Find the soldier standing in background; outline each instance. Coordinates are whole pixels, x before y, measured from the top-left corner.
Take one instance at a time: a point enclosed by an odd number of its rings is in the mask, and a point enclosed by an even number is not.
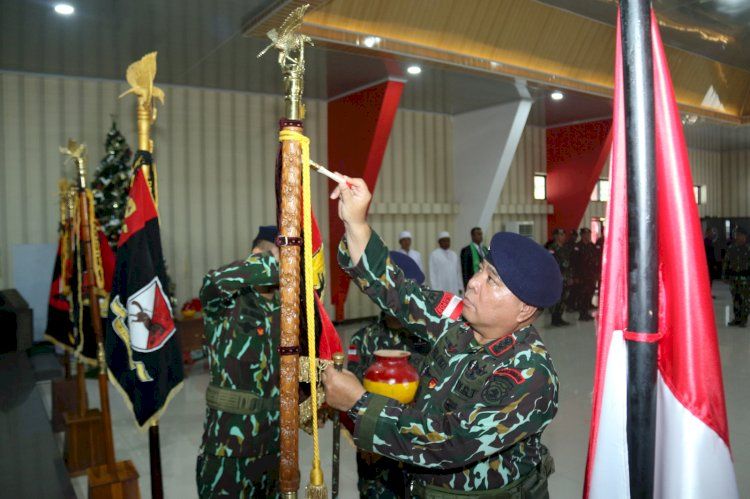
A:
[[[570,292],[571,278],[570,256],[569,247],[566,243],[566,234],[564,229],[558,228],[553,231],[553,241],[548,245],[547,249],[553,256],[557,263],[563,279],[563,287],[560,300],[551,308],[552,320],[551,326],[559,327],[571,325],[562,318],[566,303]]]
[[[375,360],[374,354],[377,350],[388,349],[405,350],[411,353],[409,361],[417,370],[421,364],[423,359],[429,352],[430,344],[412,333],[396,318],[381,312],[379,319],[356,332],[350,342],[347,367],[361,382],[367,369]],[[369,452],[357,450],[358,487],[361,498],[377,498],[382,499],[403,497],[407,486],[403,463]],[[402,270],[406,279],[412,280],[419,285],[423,284],[425,276],[414,261],[402,253],[390,251],[390,263]]]
[[[735,231],[735,238],[734,242],[728,249],[724,260],[723,271],[724,278],[729,280],[731,286],[731,290],[733,301],[734,320],[729,323],[730,326],[734,326],[745,327],[750,313],[750,247],[747,243],[747,233],[744,228],[738,227]]]
[[[201,498],[224,497],[277,497],[279,454],[279,358],[278,347],[280,339],[279,319],[280,303],[278,290],[279,276],[278,249],[274,242],[277,234],[276,226],[264,226],[259,229],[251,254],[246,260],[234,262],[206,275],[200,294],[204,315],[206,342],[204,348],[207,354],[210,379],[206,397],[207,406],[203,437],[197,462],[197,479],[198,493]]]
[[[409,405],[366,391],[353,373],[329,367],[323,374],[327,404],[348,414],[355,424],[354,439],[358,447],[408,464],[412,497],[443,498],[457,494],[468,497],[509,497],[548,498],[547,476],[553,471],[552,460],[540,437],[557,412],[558,379],[553,364],[540,337],[532,324],[543,309],[559,301],[563,282],[555,259],[533,240],[514,233],[498,233],[492,238],[489,255],[469,282],[464,301],[449,293],[434,293],[405,278],[403,272],[390,261],[384,242],[367,224],[366,213],[371,197],[364,180],[348,178],[335,189],[331,197],[339,200],[339,211],[347,232],[339,247],[338,262],[354,281],[382,310],[400,320],[410,332],[433,346],[421,366],[419,388],[414,402]]]
[[[596,285],[599,269],[599,254],[593,242],[591,242],[591,231],[587,228],[580,228],[580,241],[575,244],[571,259],[572,272],[575,280],[575,296],[573,300],[579,313],[578,321],[590,321],[594,319],[590,314],[591,302],[596,289]]]
[[[565,249],[571,270],[569,274],[569,279],[567,280],[568,290],[565,297],[565,304],[566,310],[571,311],[577,310],[577,304],[576,300],[577,294],[577,287],[578,283],[575,275],[572,271],[572,265],[571,261],[578,239],[578,232],[576,229],[572,229],[568,232],[568,236],[564,243]]]

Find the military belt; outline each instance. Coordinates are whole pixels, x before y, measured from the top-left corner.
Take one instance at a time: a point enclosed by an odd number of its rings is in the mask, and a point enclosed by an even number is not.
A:
[[[279,406],[279,402],[278,398],[261,398],[257,394],[244,390],[225,388],[209,384],[206,393],[206,401],[209,408],[240,415],[248,415],[264,411],[278,410]]]
[[[472,497],[488,499],[549,499],[547,479],[554,471],[554,461],[549,454],[545,453],[539,465],[526,475],[500,488],[480,491],[459,491],[436,486],[423,484],[418,482],[412,482],[411,489],[412,497],[424,499],[450,499],[458,497]]]

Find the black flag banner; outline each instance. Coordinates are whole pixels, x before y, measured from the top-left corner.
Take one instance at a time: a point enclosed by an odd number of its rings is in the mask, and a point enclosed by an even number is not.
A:
[[[82,271],[84,264],[80,233],[81,228],[80,217],[76,203],[72,202],[69,209],[69,217],[62,221],[60,229],[60,237],[50,290],[48,308],[48,321],[45,333],[45,338],[73,354],[82,362],[91,365],[96,365],[97,348],[95,335],[91,324],[90,309]],[[95,253],[94,272],[90,279],[100,295],[100,304],[106,309],[108,294],[111,289],[115,258],[98,223],[94,222],[90,228],[91,232],[90,237]],[[90,210],[89,220],[93,220],[93,200],[90,192],[87,192]],[[78,194],[68,191],[65,196],[71,196],[74,202]],[[103,317],[102,324],[106,324]]]
[[[120,238],[118,244],[116,263],[105,342],[105,350],[110,379],[120,391],[133,412],[139,426],[143,427],[158,419],[170,400],[182,385],[183,376],[182,355],[167,291],[168,283],[162,250],[157,207],[149,187],[149,173],[153,171],[151,153],[141,150],[136,153],[133,176]]]

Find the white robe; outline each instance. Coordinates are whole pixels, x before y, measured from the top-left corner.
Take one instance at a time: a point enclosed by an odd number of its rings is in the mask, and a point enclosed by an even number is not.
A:
[[[395,251],[405,254],[413,259],[417,264],[420,270],[424,273],[424,268],[421,257],[421,253],[415,250],[411,249],[407,252],[400,248]]]
[[[446,291],[458,295],[462,295],[463,289],[460,262],[457,254],[453,251],[449,249],[445,250],[438,248],[431,252],[429,260],[429,266],[430,286],[432,289]]]

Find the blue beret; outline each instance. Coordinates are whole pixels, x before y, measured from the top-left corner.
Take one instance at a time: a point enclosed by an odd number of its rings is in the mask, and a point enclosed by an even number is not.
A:
[[[555,259],[548,251],[531,239],[512,232],[499,232],[494,235],[491,241],[488,261],[496,270],[499,276],[512,293],[523,302],[536,307],[543,308],[552,306],[560,300],[563,283],[561,274]]]
[[[425,277],[417,264],[412,258],[405,254],[397,251],[390,251],[389,255],[392,262],[396,264],[403,271],[406,278],[414,280],[419,284],[423,284]]]
[[[268,241],[274,243],[278,234],[278,228],[274,225],[267,226],[259,226],[258,234],[255,239],[258,240]]]

